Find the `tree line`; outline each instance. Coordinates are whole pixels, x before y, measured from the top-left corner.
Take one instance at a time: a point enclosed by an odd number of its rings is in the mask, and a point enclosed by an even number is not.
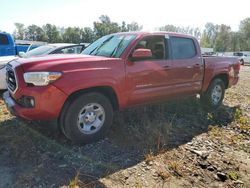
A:
[[[90,43],[99,38],[103,36],[111,33],[133,31],[139,31],[143,29],[143,26],[138,24],[137,22],[133,22],[128,24],[124,21],[120,24],[112,21],[107,15],[101,15],[98,21],[93,22],[93,28],[89,27],[79,28],[81,27],[68,27],[66,28],[62,27],[58,27],[49,23],[41,27],[33,24],[26,27],[21,23],[15,23],[15,30],[13,34],[16,39],[24,40],[43,41],[51,43],[58,43],[62,42],[69,43],[79,43],[83,42]],[[203,31],[199,28],[185,27],[179,27],[172,25],[166,25],[155,29],[157,30],[164,31],[176,32],[188,34],[195,36],[200,42],[202,47],[211,48],[218,52],[233,51],[250,51],[250,18],[246,18],[240,22],[239,29],[238,31],[232,31],[230,26],[223,24],[217,25],[219,24],[207,23]]]
[[[41,27],[34,24],[25,27],[25,25],[21,23],[15,23],[15,29],[13,35],[15,39],[23,40],[42,41],[53,43],[58,43],[62,42],[67,43],[90,43],[99,38],[105,35],[112,33],[119,32],[138,31],[142,29],[142,26],[135,22],[127,24],[123,21],[121,24],[111,21],[109,17],[105,15],[101,15],[99,19],[100,20],[93,23],[93,28],[89,27],[79,28],[81,27],[68,27],[66,28],[62,27],[58,27],[49,23]]]
[[[221,25],[211,23],[207,23],[203,31],[202,32],[200,28],[182,27],[177,27],[173,25],[167,25],[159,28],[159,30],[163,31],[167,31],[183,33],[192,35],[199,39],[200,41],[201,46],[207,48],[213,48],[215,52],[236,51],[250,51],[250,18],[246,18],[240,22],[239,29],[238,31],[232,31],[230,26],[223,24],[219,24]]]

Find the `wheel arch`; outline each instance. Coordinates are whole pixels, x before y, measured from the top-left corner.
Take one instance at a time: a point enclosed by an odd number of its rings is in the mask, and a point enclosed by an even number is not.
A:
[[[226,73],[222,73],[218,74],[212,77],[209,82],[206,82],[206,84],[204,83],[201,94],[205,93],[206,92],[213,81],[218,78],[222,80],[224,82],[225,88],[226,89],[228,88],[229,84],[229,75]]]
[[[75,91],[69,95],[64,105],[64,106],[67,105],[71,101],[78,96],[85,94],[94,92],[102,94],[107,97],[110,101],[115,111],[119,109],[119,104],[118,97],[114,89],[110,86],[96,86],[98,87],[93,87],[82,89],[78,89],[80,90]]]
[[[219,74],[213,77],[213,78],[210,82],[211,85],[212,81],[218,78],[222,80],[224,82],[225,88],[226,90],[228,88],[229,84],[229,75],[226,73],[223,73]]]

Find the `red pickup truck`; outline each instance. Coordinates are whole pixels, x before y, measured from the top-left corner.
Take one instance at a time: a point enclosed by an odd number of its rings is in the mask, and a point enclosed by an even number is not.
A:
[[[112,123],[114,110],[121,110],[136,105],[161,101],[200,94],[202,103],[211,108],[217,108],[222,102],[226,89],[237,83],[240,68],[240,64],[237,58],[213,57],[202,57],[198,41],[193,37],[181,34],[161,32],[156,33],[136,32],[132,33],[118,33],[105,36],[99,39],[90,45],[79,55],[54,55],[35,58],[19,59],[12,61],[6,66],[7,72],[7,82],[8,90],[3,97],[8,108],[13,114],[28,120],[48,120],[57,119],[60,126],[65,135],[74,142],[88,143],[96,140],[103,136]]]

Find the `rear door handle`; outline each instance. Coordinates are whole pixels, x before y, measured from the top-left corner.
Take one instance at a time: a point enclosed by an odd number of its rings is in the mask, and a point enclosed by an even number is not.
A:
[[[194,66],[193,64],[193,67],[200,67],[202,65],[198,63],[197,62]]]
[[[166,70],[170,69],[171,66],[167,65],[166,65],[162,67]]]

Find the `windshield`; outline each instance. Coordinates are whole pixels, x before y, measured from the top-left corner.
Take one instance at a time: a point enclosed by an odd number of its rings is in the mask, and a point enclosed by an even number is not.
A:
[[[116,57],[116,58],[120,57],[123,52],[125,49],[136,36],[137,35],[120,34],[118,35],[108,35],[101,38],[94,42],[85,49],[82,53],[82,54],[91,55],[101,56],[110,57]]]
[[[49,52],[50,52],[57,47],[51,45],[47,45],[45,46],[41,46],[29,51],[22,56],[27,57],[31,57],[38,56],[42,55],[49,54]]]

